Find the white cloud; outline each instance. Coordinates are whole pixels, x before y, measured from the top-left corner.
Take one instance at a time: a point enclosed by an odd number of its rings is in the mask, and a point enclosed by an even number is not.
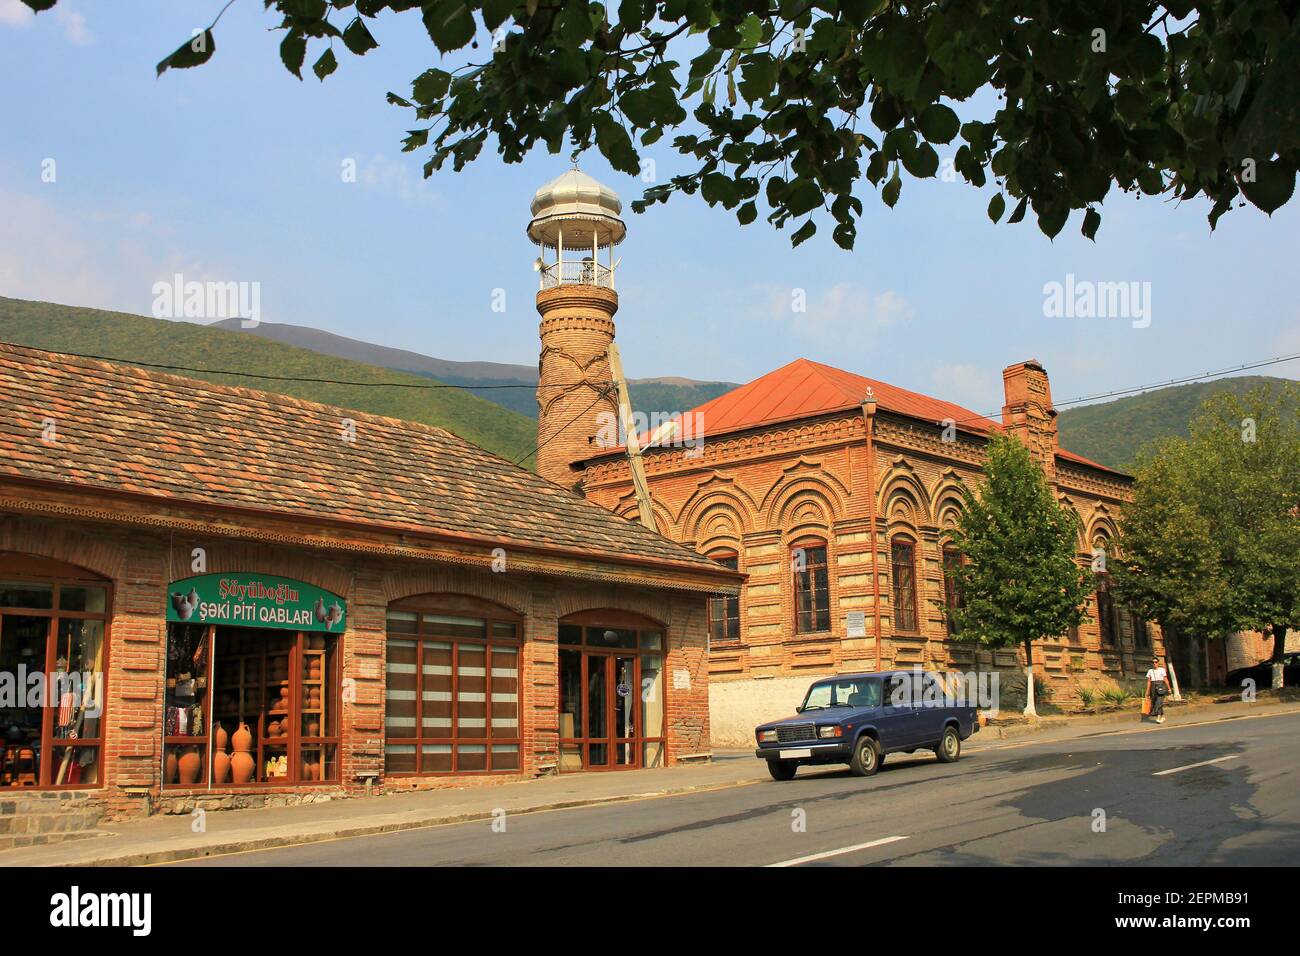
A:
[[[85,18],[81,13],[69,9],[64,6],[59,6],[54,11],[56,20],[62,27],[66,38],[76,45],[88,45],[94,42],[94,37],[86,27]]]
[[[195,281],[254,281],[264,278],[223,269],[178,246],[173,230],[146,210],[130,211],[81,207],[66,213],[52,197],[0,189],[0,208],[6,211],[0,219],[0,295],[150,315],[153,301],[153,283],[171,280],[177,272]]]
[[[65,0],[62,4],[56,7],[51,14],[47,13],[41,22],[52,21],[58,25],[69,42],[81,46],[88,45],[94,42],[94,37],[87,28],[84,15],[70,8],[69,3]],[[26,28],[36,21],[36,14],[21,0],[0,0],[0,24],[16,28]]]
[[[27,27],[35,17],[34,11],[19,0],[0,0],[0,23],[10,26],[19,27]]]
[[[763,303],[758,312],[765,318],[785,325],[793,334],[808,340],[824,342],[857,343],[874,337],[875,333],[911,322],[914,310],[896,291],[889,290],[876,294],[858,284],[845,281],[820,291],[796,287],[760,286],[758,290]]]
[[[395,161],[377,153],[368,160],[356,160],[356,181],[369,191],[407,203],[432,208],[441,208],[444,204],[442,195],[430,186],[429,181],[414,171],[410,162]]]
[[[931,367],[930,377],[934,385],[933,394],[937,397],[965,407],[976,413],[997,419],[1003,399],[995,374],[990,374],[990,369],[970,363],[941,363]]]

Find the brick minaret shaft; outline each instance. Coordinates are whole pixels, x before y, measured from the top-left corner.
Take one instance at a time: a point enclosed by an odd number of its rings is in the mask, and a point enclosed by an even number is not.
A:
[[[1002,410],[1002,422],[1007,431],[1017,436],[1044,469],[1050,484],[1056,484],[1055,456],[1059,446],[1057,411],[1053,407],[1048,376],[1043,366],[1035,359],[1006,367],[1003,372],[1004,384],[1004,406]]]
[[[574,489],[582,477],[569,466],[598,452],[597,436],[618,437],[612,426],[617,420],[617,397],[610,386],[611,376],[607,351],[615,336],[614,315],[619,304],[614,290],[594,285],[563,285],[538,292],[536,303],[541,316],[538,403],[538,436],[537,471],[541,476],[566,488]]]

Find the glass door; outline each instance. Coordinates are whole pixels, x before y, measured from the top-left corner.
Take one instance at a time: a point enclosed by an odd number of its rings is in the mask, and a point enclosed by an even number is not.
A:
[[[636,704],[638,697],[637,660],[636,656],[617,656],[608,658],[615,690],[612,700],[613,714],[613,739],[614,761],[616,766],[628,768],[638,766],[637,749]]]

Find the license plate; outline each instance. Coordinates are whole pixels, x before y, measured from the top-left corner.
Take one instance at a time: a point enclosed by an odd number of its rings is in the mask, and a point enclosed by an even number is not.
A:
[[[811,757],[812,753],[811,749],[802,749],[780,750],[780,759],[794,759]]]

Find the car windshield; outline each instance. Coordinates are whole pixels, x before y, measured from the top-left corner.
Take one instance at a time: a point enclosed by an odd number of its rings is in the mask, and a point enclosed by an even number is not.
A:
[[[838,706],[867,707],[877,706],[880,702],[881,684],[878,678],[860,678],[858,679],[842,679],[814,684],[810,689],[801,708],[803,711],[825,709]]]

